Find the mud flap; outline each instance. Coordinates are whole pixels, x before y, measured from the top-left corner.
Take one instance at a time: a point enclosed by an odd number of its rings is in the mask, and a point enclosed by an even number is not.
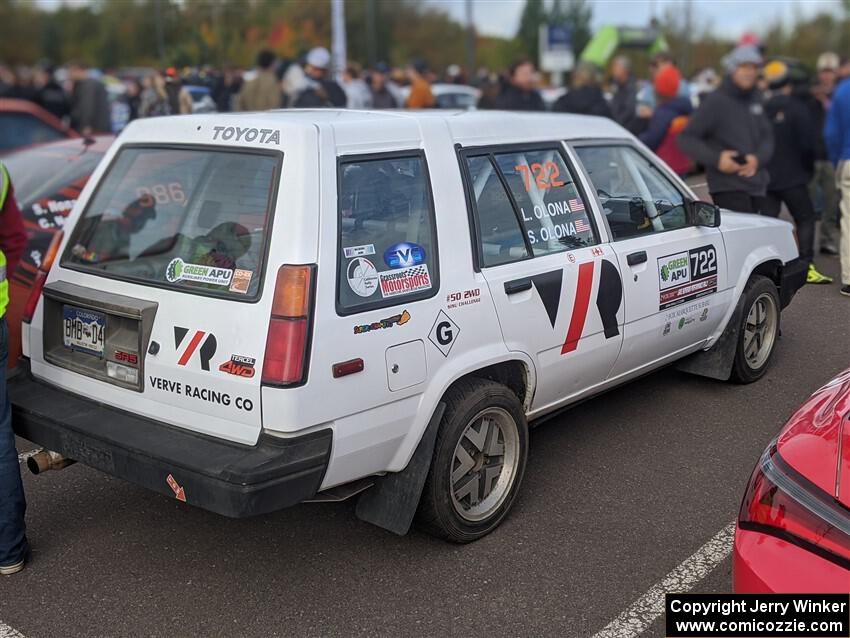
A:
[[[741,320],[743,311],[744,295],[742,294],[726,328],[717,341],[710,349],[696,353],[684,359],[675,366],[677,370],[726,382],[730,379],[741,328]]]
[[[431,463],[436,437],[446,406],[445,402],[439,402],[415,451],[408,464],[401,472],[391,473],[379,479],[374,486],[361,495],[356,506],[356,514],[359,519],[400,535],[405,535],[409,530],[418,506],[422,491]]]

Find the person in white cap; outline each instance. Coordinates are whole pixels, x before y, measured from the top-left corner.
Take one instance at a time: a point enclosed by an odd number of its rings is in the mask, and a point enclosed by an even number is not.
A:
[[[331,62],[331,55],[325,47],[316,47],[309,51],[305,60],[305,72],[308,80],[306,88],[299,94],[293,106],[301,108],[332,107],[346,107],[347,97],[344,91],[334,80],[330,78],[328,70]]]
[[[765,116],[759,93],[756,88],[763,57],[755,46],[738,46],[724,59],[727,74],[719,88],[705,98],[678,137],[678,145],[685,154],[705,167],[708,186],[715,205],[735,211],[757,213],[766,194],[769,179],[765,166],[773,155],[774,144],[771,124]]]

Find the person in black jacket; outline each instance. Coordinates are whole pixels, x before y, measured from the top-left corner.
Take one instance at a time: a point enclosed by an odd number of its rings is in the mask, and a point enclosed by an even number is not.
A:
[[[509,70],[510,82],[496,100],[496,109],[519,111],[543,111],[545,107],[541,96],[535,88],[536,81],[534,64],[529,59],[521,59],[513,63]]]
[[[39,105],[59,119],[62,120],[70,114],[70,104],[68,96],[62,87],[55,79],[53,66],[45,68],[40,68],[36,70],[36,81],[37,91],[36,100]]]
[[[614,119],[631,133],[637,135],[643,131],[647,122],[638,116],[637,107],[637,99],[638,87],[632,73],[630,60],[624,56],[618,56],[613,61],[610,68],[611,76],[614,92],[610,104],[610,108]]]
[[[573,71],[572,88],[558,99],[553,106],[553,111],[560,112],[608,117],[613,119],[613,114],[599,86],[596,67],[586,62],[580,62]]]
[[[778,217],[782,204],[786,205],[795,222],[801,260],[808,264],[807,283],[830,284],[833,279],[818,272],[813,262],[816,213],[807,187],[813,175],[818,133],[804,100],[795,90],[786,63],[779,61],[774,61],[765,66],[764,75],[772,95],[765,105],[765,112],[773,127],[774,145],[773,155],[767,165],[769,180],[766,197],[761,206],[761,214]]]
[[[773,138],[771,125],[765,116],[756,85],[763,57],[755,46],[738,46],[725,60],[728,73],[720,87],[706,97],[679,136],[677,142],[682,151],[694,161],[705,167],[708,187],[715,204],[734,211],[754,213],[759,211],[760,202],[766,194],[769,177],[765,167],[773,152]]]

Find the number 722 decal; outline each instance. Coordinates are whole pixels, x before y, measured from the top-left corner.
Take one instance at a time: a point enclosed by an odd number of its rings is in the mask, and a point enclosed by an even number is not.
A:
[[[662,310],[717,291],[718,274],[717,263],[717,250],[712,244],[665,256],[657,259],[659,282],[659,309]]]

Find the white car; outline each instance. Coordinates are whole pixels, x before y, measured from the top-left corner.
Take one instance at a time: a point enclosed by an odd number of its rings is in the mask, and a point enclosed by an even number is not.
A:
[[[25,316],[23,374],[10,384],[16,433],[46,448],[29,462],[35,472],[76,461],[231,518],[260,514],[309,500],[339,500],[358,495],[358,517],[403,534],[415,519],[438,536],[459,542],[474,541],[497,527],[516,498],[526,464],[529,422],[672,362],[699,374],[749,383],[765,373],[779,335],[780,313],[805,279],[789,223],[723,211],[695,200],[688,187],[622,128],[605,118],[489,112],[365,112],[306,110],[134,120],[114,143],[81,194],[52,253],[46,256]]]

